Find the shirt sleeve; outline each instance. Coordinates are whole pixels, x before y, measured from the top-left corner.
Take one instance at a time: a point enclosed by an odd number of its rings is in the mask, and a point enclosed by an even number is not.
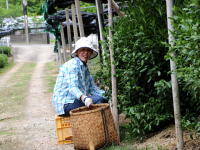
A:
[[[103,95],[105,92],[106,91],[102,90],[98,87],[96,85],[94,81],[94,80],[90,74],[90,94],[93,95],[103,96]]]
[[[66,78],[67,78],[69,86],[69,93],[75,96],[77,98],[75,99],[80,99],[81,95],[83,95],[83,94],[80,89],[79,84],[79,76],[80,76],[78,67],[77,66],[73,66],[73,65],[69,67],[69,70]]]

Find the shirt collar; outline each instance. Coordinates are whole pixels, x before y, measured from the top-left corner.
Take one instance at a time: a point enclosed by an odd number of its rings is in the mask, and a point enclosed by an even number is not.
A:
[[[75,59],[79,61],[80,65],[82,65],[83,67],[83,65],[87,67],[87,63],[86,63],[82,61],[81,61],[79,57],[75,57]]]

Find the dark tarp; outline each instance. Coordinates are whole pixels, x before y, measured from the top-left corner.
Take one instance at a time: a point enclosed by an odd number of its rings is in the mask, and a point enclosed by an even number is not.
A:
[[[1,38],[5,36],[13,34],[15,31],[15,29],[10,29],[6,30],[0,30],[0,38]]]

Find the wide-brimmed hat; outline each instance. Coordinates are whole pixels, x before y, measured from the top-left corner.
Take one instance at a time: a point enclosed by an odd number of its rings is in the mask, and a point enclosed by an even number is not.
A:
[[[73,57],[77,56],[76,52],[81,48],[88,48],[92,50],[93,52],[90,57],[89,59],[91,59],[95,58],[98,54],[98,53],[97,49],[95,49],[91,40],[85,37],[81,37],[75,44],[75,48],[72,52],[71,56]]]

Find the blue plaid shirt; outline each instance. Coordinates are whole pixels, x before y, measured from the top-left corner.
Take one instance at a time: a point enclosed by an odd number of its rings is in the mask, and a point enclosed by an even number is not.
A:
[[[54,92],[52,100],[53,105],[57,114],[60,115],[64,114],[64,110],[63,108],[64,104],[71,103],[73,103],[75,99],[80,99],[81,95],[97,95],[101,96],[105,92],[104,91],[99,89],[95,84],[93,79],[88,69],[87,65],[83,64],[83,62],[77,57],[75,57],[70,60],[62,65],[59,72],[54,89]]]

